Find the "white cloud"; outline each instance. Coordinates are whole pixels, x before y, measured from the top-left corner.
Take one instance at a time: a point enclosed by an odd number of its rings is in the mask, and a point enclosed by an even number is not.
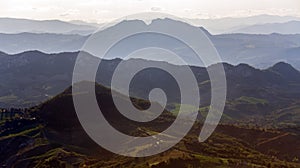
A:
[[[203,1],[195,0],[129,0],[126,1],[122,0],[91,0],[87,1],[83,0],[42,0],[0,0],[0,17],[12,17],[38,19],[51,19],[74,20],[80,20],[104,22],[119,18],[124,16],[141,12],[157,11],[161,11],[175,15],[179,17],[190,18],[206,18],[225,17],[232,16],[236,17],[260,14],[292,15],[300,15],[300,0],[245,0],[241,1],[231,0],[207,0]]]

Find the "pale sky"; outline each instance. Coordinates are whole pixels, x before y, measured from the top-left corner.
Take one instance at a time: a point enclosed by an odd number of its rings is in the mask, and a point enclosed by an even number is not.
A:
[[[110,21],[124,16],[141,12],[146,12],[155,11],[172,14],[179,17],[190,18],[209,18],[232,17],[240,17],[265,14],[296,16],[300,16],[300,0],[0,0],[0,17],[24,18],[42,20],[56,19],[69,21],[70,20],[81,20],[91,22],[98,22],[98,23]]]

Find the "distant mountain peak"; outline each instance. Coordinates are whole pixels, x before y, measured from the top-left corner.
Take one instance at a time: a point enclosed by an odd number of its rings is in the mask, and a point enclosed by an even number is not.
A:
[[[104,29],[103,30],[111,28],[117,28],[115,27],[122,28],[129,28],[135,26],[142,26],[140,27],[152,26],[156,27],[158,26],[162,26],[170,28],[172,27],[176,27],[176,25],[184,25],[195,29],[199,29],[208,36],[212,36],[212,35],[208,30],[203,27],[195,26],[194,25],[189,23],[189,21],[175,19],[166,17],[167,18],[156,18],[149,21],[148,21],[141,19],[135,19],[123,20],[116,24],[109,26]]]
[[[186,21],[175,19],[170,18],[166,17],[167,18],[159,18],[153,19],[151,23],[160,22],[169,22],[178,23],[191,25],[186,22]]]
[[[211,35],[207,29],[205,29],[202,25],[201,27],[195,26],[191,24],[187,21],[182,20],[178,20],[170,18],[159,18],[152,20],[151,24],[152,23],[155,23],[164,21],[165,22],[170,22],[174,23],[183,24],[197,28],[200,28],[205,34],[210,35]]]
[[[297,71],[293,66],[285,62],[281,61],[282,62],[279,62],[275,64],[271,67],[272,70],[281,71],[288,70]]]
[[[288,77],[293,78],[296,80],[300,80],[300,72],[297,70],[291,65],[287,63],[283,62],[279,62],[277,63],[268,69],[269,70],[277,73],[282,76],[286,78]]]
[[[0,51],[0,55],[9,55],[7,53]]]
[[[256,69],[248,64],[244,63],[241,63],[237,65],[236,68],[240,70],[254,70]]]
[[[131,23],[142,24],[146,25],[146,22],[142,20],[136,19],[132,20],[124,20],[120,21],[117,25],[119,25]]]
[[[28,50],[30,51],[25,51],[21,53],[17,54],[13,54],[16,55],[47,55],[47,54],[41,51],[37,50]]]
[[[253,75],[253,74],[258,70],[253,67],[247,64],[243,63],[241,63],[234,67],[235,72],[242,74],[243,77],[248,77]]]

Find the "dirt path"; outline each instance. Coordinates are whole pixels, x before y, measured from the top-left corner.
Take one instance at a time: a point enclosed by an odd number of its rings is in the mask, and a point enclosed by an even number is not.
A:
[[[275,137],[265,140],[257,144],[257,146],[259,146],[266,143],[279,139],[288,135],[289,135],[289,133],[286,133],[279,135]]]

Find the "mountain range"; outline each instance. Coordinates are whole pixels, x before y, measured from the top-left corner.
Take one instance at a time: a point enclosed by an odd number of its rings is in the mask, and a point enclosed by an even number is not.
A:
[[[219,18],[199,19],[195,18],[193,19],[187,18],[183,19],[193,25],[198,26],[204,27],[209,30],[213,34],[224,34],[236,32],[241,32],[241,30],[251,28],[253,31],[250,33],[258,34],[273,33],[277,33],[292,34],[286,29],[285,31],[276,28],[270,29],[268,24],[277,24],[281,27],[288,27],[290,21],[300,21],[300,17],[287,16],[265,15],[255,15],[257,16],[241,17],[231,17]],[[91,23],[83,21],[77,20],[68,21],[54,20],[36,20],[16,18],[0,18],[0,33],[13,34],[21,33],[25,32],[30,33],[46,33],[69,34],[74,34],[87,35],[102,27],[106,23]],[[261,29],[252,29],[252,25],[253,27],[259,26]],[[299,33],[299,30],[293,28],[293,31]],[[269,31],[263,30],[268,29]]]
[[[223,64],[227,78],[227,100],[224,122],[228,122],[247,119],[255,117],[262,119],[266,116],[271,115],[273,111],[289,107],[289,105],[297,103],[300,93],[300,72],[287,63],[280,62],[269,68],[261,70],[252,67],[246,64],[240,64],[235,66],[225,63]],[[36,51],[32,51],[14,55],[1,54],[0,72],[2,75],[0,78],[1,85],[0,100],[1,107],[27,107],[32,106],[51,98],[62,91],[67,87],[71,85],[73,68],[78,53],[69,53],[47,54]],[[140,72],[134,77],[131,83],[130,94],[135,97],[147,99],[150,90],[157,87],[162,88],[166,93],[168,100],[168,110],[176,112],[180,99],[178,87],[175,80],[167,73],[161,70],[151,68]],[[130,68],[137,64],[142,65],[155,64],[177,70],[181,70],[182,66],[161,62],[139,59],[122,60],[120,59],[113,59],[111,60],[102,60],[96,77],[96,81],[105,86],[110,86],[113,73],[118,64],[122,61],[126,67]],[[191,66],[191,69],[197,79],[201,95],[201,111],[204,117],[207,112],[210,102],[210,81],[207,73],[206,68]],[[92,55],[85,53],[87,58],[95,59]],[[215,68],[213,65],[207,68]]]
[[[80,34],[85,35],[90,34],[96,30],[97,28],[96,26],[84,24],[78,24],[75,22],[71,23],[58,20],[34,20],[26,19],[6,18],[0,18],[0,32],[3,33],[11,34],[22,33],[26,32],[29,33],[45,33],[66,34]]]
[[[143,41],[143,36],[135,36],[126,43],[108,53],[108,57],[101,60],[94,82],[88,81],[80,81],[72,85],[73,70],[80,50],[93,31],[103,25],[78,21],[63,22],[56,20],[42,21],[4,18],[0,18],[0,163],[0,167],[53,167],[58,168],[73,167],[110,168],[128,167],[139,168],[144,167],[155,168],[218,167],[223,168],[242,167],[299,168],[300,164],[300,37],[297,29],[300,18],[262,15],[245,18],[195,19],[195,26],[179,21],[166,18],[154,20],[148,24],[141,20],[126,20],[99,31],[96,35],[111,37],[110,30],[125,31],[138,26],[143,28],[152,27],[163,27],[167,29],[178,26],[185,26],[192,37],[194,33],[204,32],[216,47],[224,62],[205,66],[196,64],[191,52],[169,39],[145,35],[148,39]],[[139,158],[121,156],[113,153],[96,144],[87,134],[80,123],[74,105],[74,97],[86,96],[94,93],[101,112],[110,125],[121,133],[137,137],[153,136],[154,143],[148,144],[158,148],[160,143],[169,143],[168,140],[158,139],[156,135],[170,127],[176,118],[182,106],[198,110],[197,120],[184,138],[170,149],[157,155]],[[198,142],[199,133],[211,107],[211,93],[212,81],[207,74],[220,65],[224,67],[227,87],[225,105],[221,120],[213,134],[204,142]],[[129,90],[129,99],[124,99],[123,88],[111,86],[114,73],[118,71],[120,80],[129,78],[127,73],[138,66],[143,67],[154,65],[168,69],[185,76],[184,71],[188,67],[195,77],[200,94],[199,107],[181,103],[181,89],[175,78],[166,71],[151,67],[138,72],[130,81]],[[157,51],[155,58],[137,57],[126,59],[122,58],[132,49],[148,45],[176,49],[187,61],[187,65],[178,64]],[[125,104],[131,104],[139,110],[146,110],[152,105],[157,105],[163,110],[160,116],[148,122],[137,122],[121,114],[116,104],[115,98]],[[149,94],[155,87],[163,90],[167,99],[165,108],[158,102],[150,102]],[[139,145],[135,139],[118,145],[126,145],[132,154],[138,154],[147,150],[148,145]],[[84,60],[99,61],[96,53],[81,51]],[[86,86],[95,88],[95,92],[91,91],[73,92],[72,88],[86,88]],[[98,135],[106,139],[109,131]],[[127,70],[115,70],[121,64]],[[85,112],[90,112],[91,108],[87,104]],[[167,132],[161,136],[172,137]],[[89,121],[89,125],[98,124],[104,123],[94,123]],[[79,72],[75,75],[86,75]],[[217,34],[226,32],[230,34]],[[83,68],[91,65],[85,64]]]
[[[159,19],[153,21],[151,25],[147,25],[143,22],[138,20],[130,21],[124,21],[97,33],[105,36],[105,35],[109,29],[119,29],[121,32],[124,28],[128,28],[136,26],[162,26],[169,23],[176,25],[183,25],[196,31],[203,31],[213,43],[219,53],[222,60],[231,64],[236,65],[240,63],[245,63],[258,68],[266,68],[278,62],[283,61],[291,64],[298,69],[300,69],[300,63],[298,55],[298,52],[300,44],[300,35],[297,34],[293,35],[271,34],[265,35],[241,34],[233,34],[211,35],[208,31],[203,28],[195,27],[182,22],[169,19]],[[22,34],[0,34],[0,51],[10,54],[15,54],[26,51],[33,50],[38,50],[47,53],[72,52],[80,50],[85,42],[90,36],[72,35],[50,34],[20,33]],[[170,46],[175,47],[179,45],[169,40],[168,42],[158,38],[157,42],[162,47],[168,48]],[[190,57],[191,53],[183,47],[178,51],[186,55],[187,64],[192,64],[195,62]],[[128,47],[124,46],[123,50],[119,50],[114,52],[115,55],[111,55],[111,59],[118,57],[123,57]],[[144,45],[147,41],[135,41],[137,45]],[[169,61],[163,56],[159,56],[159,52],[157,57],[164,61]]]
[[[269,32],[262,31],[265,24],[273,24],[277,23],[282,26],[285,26],[285,24],[290,22],[291,21],[300,21],[300,17],[287,16],[265,15],[255,15],[257,16],[241,17],[235,17],[237,18],[231,17],[220,18],[204,19],[188,19],[186,20],[190,20],[193,25],[205,27],[207,29],[213,34],[225,34],[237,32],[237,30],[242,29],[246,29],[249,27],[258,25],[262,25],[262,30],[256,30],[254,34],[276,33],[281,33],[276,31],[278,31],[279,30],[274,27],[273,31]],[[286,31],[283,32],[289,34],[291,33],[287,31]],[[298,32],[299,34],[299,30],[295,30]]]
[[[300,21],[288,21],[290,22],[280,23],[270,23],[253,25],[246,27],[240,28],[236,30],[232,31],[235,33],[239,33],[254,34],[270,34],[274,33],[287,34],[299,34],[300,26]]]
[[[97,145],[85,132],[79,122],[75,111],[72,96],[81,96],[72,92],[71,80],[73,68],[78,52],[69,52],[54,54],[47,54],[37,51],[31,51],[14,55],[0,54],[1,91],[0,96],[1,107],[0,134],[0,166],[5,167],[40,167],[44,166],[53,167],[143,167],[158,168],[179,167],[239,167],[288,167],[295,168],[299,167],[300,125],[300,101],[300,72],[287,63],[280,62],[266,69],[257,69],[246,64],[232,65],[223,63],[227,78],[227,101],[221,122],[211,137],[203,143],[198,143],[198,135],[208,111],[210,102],[210,81],[205,67],[190,67],[197,80],[201,97],[201,105],[198,111],[198,120],[188,134],[178,144],[167,151],[155,156],[139,158],[124,157],[110,152]],[[168,98],[168,104],[162,115],[150,122],[144,123],[135,122],[126,118],[118,112],[112,100],[111,89],[107,87],[110,83],[112,74],[118,64],[122,61],[128,68],[138,64],[160,64],[180,71],[182,66],[162,62],[138,59],[122,60],[118,59],[102,60],[96,79],[102,85],[94,84],[99,107],[110,124],[119,131],[134,136],[147,136],[156,134],[169,127],[174,120],[180,107],[179,102],[178,88],[175,81],[169,74],[157,69],[148,69],[139,73],[133,78],[130,87],[131,102],[139,109],[147,109],[150,104],[148,100],[149,90],[158,87],[164,90]],[[133,152],[143,152],[143,146],[138,146]],[[95,59],[92,55],[85,52],[87,58]],[[85,81],[74,86],[84,85]],[[213,64],[207,68],[214,68]]]

